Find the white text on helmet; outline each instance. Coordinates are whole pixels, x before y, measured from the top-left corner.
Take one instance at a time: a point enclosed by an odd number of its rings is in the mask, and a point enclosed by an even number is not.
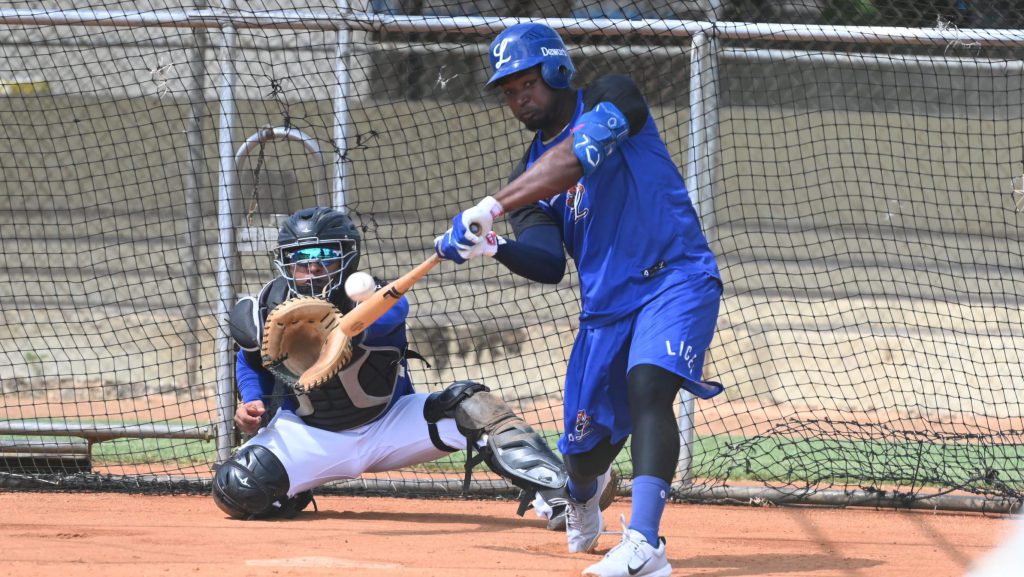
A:
[[[506,56],[505,51],[510,41],[510,38],[504,38],[498,45],[494,47],[493,52],[494,57],[497,59],[494,64],[495,70],[499,70],[502,65],[507,63],[511,60],[511,56]]]
[[[541,52],[543,56],[567,56],[566,50],[562,49],[541,47]]]

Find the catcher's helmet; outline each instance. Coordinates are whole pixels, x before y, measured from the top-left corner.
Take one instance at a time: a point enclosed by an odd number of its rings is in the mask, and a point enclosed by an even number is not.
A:
[[[564,43],[558,33],[545,25],[533,23],[522,23],[511,26],[498,35],[490,45],[489,56],[493,73],[486,85],[490,86],[505,77],[539,65],[543,81],[552,89],[568,89],[575,70]]]
[[[297,295],[321,297],[329,300],[333,292],[343,285],[345,279],[358,268],[361,241],[359,231],[348,216],[331,208],[315,207],[300,210],[289,217],[281,227],[278,238],[278,246],[274,252],[274,263],[281,275],[286,278],[290,290]],[[298,284],[294,273],[296,265],[305,267],[311,275],[302,279],[304,284]]]

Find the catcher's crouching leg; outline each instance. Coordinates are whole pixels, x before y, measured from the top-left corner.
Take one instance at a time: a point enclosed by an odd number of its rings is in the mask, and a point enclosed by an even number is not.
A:
[[[482,459],[494,472],[525,491],[518,514],[523,515],[532,500],[534,492],[540,493],[549,503],[564,503],[565,487],[568,477],[564,464],[541,437],[499,397],[482,384],[469,381],[457,381],[444,390],[429,395],[424,407],[424,416],[428,423],[435,423],[443,418],[454,418],[459,430],[467,439],[467,452],[469,456],[466,467],[465,488],[468,488],[471,468]],[[472,450],[479,451],[480,459],[473,459]],[[482,437],[487,437],[483,446],[478,446]]]
[[[290,518],[307,507],[313,500],[312,491],[307,491],[288,498],[289,478],[283,464],[269,449],[258,445],[251,445],[243,448],[230,459],[216,468],[212,485],[212,496],[218,507],[231,517],[238,519],[258,519],[282,516]]]

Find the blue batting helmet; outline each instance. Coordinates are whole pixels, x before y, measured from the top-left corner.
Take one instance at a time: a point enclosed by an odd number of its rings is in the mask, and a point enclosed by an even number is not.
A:
[[[533,23],[522,23],[511,26],[498,35],[490,45],[489,56],[493,73],[487,83],[489,87],[502,78],[541,65],[541,77],[547,85],[553,89],[568,89],[575,70],[564,43],[558,33],[545,25]]]

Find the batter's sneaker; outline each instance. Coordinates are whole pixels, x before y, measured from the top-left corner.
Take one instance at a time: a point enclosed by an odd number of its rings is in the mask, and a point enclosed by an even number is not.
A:
[[[585,502],[581,503],[576,501],[570,497],[567,501],[565,513],[568,549],[570,553],[593,551],[604,525],[601,513],[600,501],[611,480],[611,468],[597,478],[598,485],[595,494]]]
[[[664,538],[659,538],[657,548],[653,547],[642,534],[625,526],[625,520],[623,517],[623,540],[608,552],[601,561],[586,568],[582,573],[583,577],[670,577],[672,570],[666,556],[666,543]]]
[[[534,504],[537,509],[537,516],[547,519],[547,529],[553,531],[557,531],[561,532],[566,530],[566,504],[561,504],[552,506],[543,502],[543,498],[538,494]],[[601,512],[606,510],[615,499],[617,491],[617,474],[614,469],[610,469],[610,479],[605,489],[602,493],[599,503]]]

